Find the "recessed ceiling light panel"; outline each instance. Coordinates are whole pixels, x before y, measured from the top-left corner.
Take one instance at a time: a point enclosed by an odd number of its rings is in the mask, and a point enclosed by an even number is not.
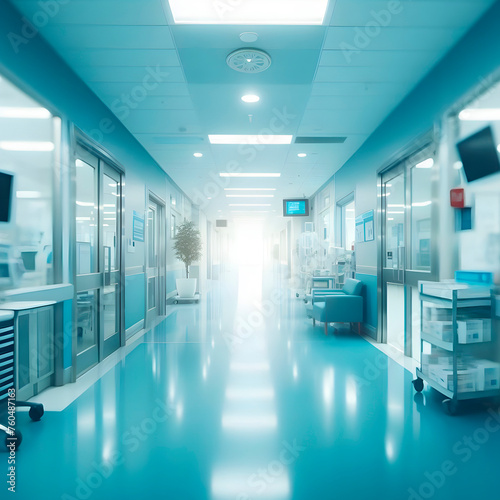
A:
[[[260,97],[256,95],[250,94],[249,95],[245,95],[240,99],[246,103],[256,103],[260,101]]]
[[[209,135],[209,140],[211,144],[218,145],[287,145],[291,144],[293,137],[292,135]]]
[[[459,115],[460,120],[465,121],[496,121],[500,120],[500,108],[491,108],[489,109],[464,109]]]
[[[203,156],[203,154],[201,153],[194,153],[194,154],[193,156],[197,158],[202,158]]]
[[[170,7],[176,24],[222,24],[245,25],[322,25],[328,5],[328,0],[247,0],[227,1],[187,0],[169,0]]]
[[[257,74],[266,71],[271,66],[272,62],[270,55],[263,51],[256,49],[248,48],[246,49],[240,49],[235,51],[228,55],[226,62],[230,68],[238,72],[249,74]]]

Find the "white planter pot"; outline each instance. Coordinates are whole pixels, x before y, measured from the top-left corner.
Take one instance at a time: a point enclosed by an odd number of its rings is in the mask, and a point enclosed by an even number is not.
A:
[[[181,298],[194,298],[196,292],[197,284],[197,278],[184,278],[182,279],[176,279],[176,284],[178,296]]]

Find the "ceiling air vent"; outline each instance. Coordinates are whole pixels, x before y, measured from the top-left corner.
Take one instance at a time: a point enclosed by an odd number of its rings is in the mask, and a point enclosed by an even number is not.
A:
[[[226,61],[229,67],[234,70],[242,73],[251,74],[256,74],[267,70],[271,65],[272,61],[270,55],[263,51],[256,49],[246,48],[248,49],[240,49],[233,52],[227,57]]]
[[[216,220],[216,227],[221,228],[226,228],[228,227],[228,223],[227,220]]]
[[[342,144],[346,142],[347,137],[297,137],[295,140],[295,144]]]

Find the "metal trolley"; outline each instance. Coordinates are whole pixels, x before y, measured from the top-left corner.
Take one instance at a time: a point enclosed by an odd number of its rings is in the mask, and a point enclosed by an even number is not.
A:
[[[482,398],[498,397],[500,393],[500,388],[489,388],[485,390],[468,387],[465,383],[461,388],[459,376],[461,356],[468,355],[474,356],[482,346],[495,340],[493,336],[494,332],[493,324],[495,320],[492,293],[489,289],[479,287],[470,289],[464,288],[455,288],[445,283],[441,289],[438,283],[420,282],[421,331],[421,352],[422,360],[424,355],[423,348],[425,342],[444,351],[448,352],[452,362],[450,366],[451,372],[451,387],[433,377],[431,369],[421,364],[421,368],[417,370],[417,378],[412,382],[416,392],[421,392],[424,388],[424,381],[434,389],[446,396],[443,405],[449,414],[454,415],[458,413],[461,401]],[[458,331],[458,321],[475,317],[488,321],[491,317],[491,330],[487,340],[460,343]],[[445,313],[447,321],[431,321],[435,323],[442,323],[441,328],[447,324],[449,330],[449,338],[440,338],[431,331],[429,327],[430,320],[424,315],[424,304]]]
[[[11,428],[9,424],[9,405],[13,404],[17,407],[30,407],[29,414],[32,420],[37,421],[41,419],[44,413],[43,405],[36,403],[29,403],[15,400],[12,396],[15,385],[15,345],[14,312],[0,310],[0,429],[5,435],[5,445],[11,447],[13,442],[16,449],[19,447],[22,441],[22,435],[20,431],[15,428]]]

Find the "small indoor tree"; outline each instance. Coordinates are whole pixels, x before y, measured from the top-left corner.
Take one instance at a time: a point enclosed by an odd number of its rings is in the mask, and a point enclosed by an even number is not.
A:
[[[186,278],[189,278],[189,268],[192,263],[198,261],[202,255],[202,245],[200,232],[194,223],[185,219],[183,223],[178,228],[174,241],[174,249],[176,253],[176,257],[184,263],[186,272]]]

